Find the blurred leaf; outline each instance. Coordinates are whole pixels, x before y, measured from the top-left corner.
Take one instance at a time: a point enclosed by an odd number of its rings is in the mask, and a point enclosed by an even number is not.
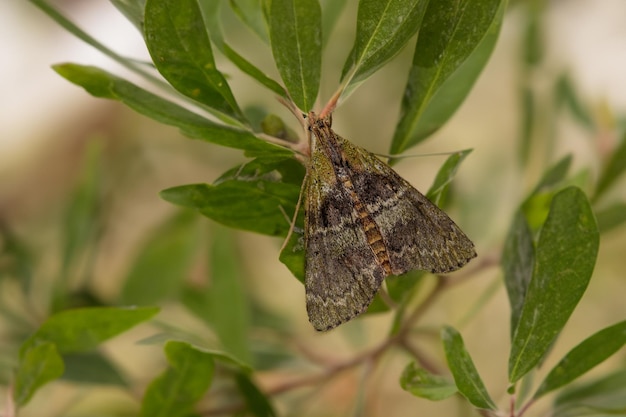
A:
[[[140,417],[187,417],[192,410],[195,403],[200,400],[211,385],[214,371],[213,355],[197,350],[187,343],[171,341],[164,346],[169,366],[161,375],[152,381],[145,392],[140,413]]]
[[[256,417],[270,417],[277,416],[269,400],[259,389],[246,374],[238,373],[235,376],[235,381],[240,392],[243,396],[245,401],[247,410]]]
[[[611,356],[626,344],[626,320],[601,330],[583,341],[566,355],[561,360],[550,372],[536,392],[534,396],[535,399],[539,398],[549,392],[568,384]]]
[[[462,103],[484,67],[495,45],[503,18],[506,0],[480,0],[459,2],[455,0],[430,1],[423,19],[407,84],[403,98],[400,119],[397,125],[390,151],[391,154],[399,154],[418,143],[443,125]]]
[[[516,382],[537,364],[560,332],[585,291],[594,268],[599,244],[599,235],[594,215],[584,193],[576,187],[569,187],[554,195],[548,217],[542,229],[536,251],[536,263],[529,286],[519,322],[513,337],[509,363],[509,378],[511,382]]]
[[[249,153],[255,155],[292,155],[290,151],[268,143],[256,137],[250,132],[229,127],[215,123],[195,113],[142,89],[131,83],[95,67],[83,66],[72,64],[62,64],[53,67],[60,75],[72,82],[84,88],[91,94],[95,96],[120,101],[139,113],[149,117],[161,123],[178,127],[187,136],[224,146],[245,150]]]
[[[262,5],[262,0],[230,0],[230,5],[242,22],[247,26],[265,43],[269,45],[269,37],[267,25],[265,21]]]
[[[443,341],[446,358],[454,379],[457,389],[470,403],[479,408],[486,409],[495,410],[496,407],[489,395],[477,371],[469,354],[465,348],[463,340],[459,332],[450,326],[446,326],[442,329],[441,336]]]
[[[19,406],[25,405],[40,387],[49,382],[60,377],[63,373],[64,367],[63,361],[57,351],[56,346],[52,343],[43,341],[42,343],[31,344],[25,349],[21,350],[19,364],[15,378],[15,390],[13,394],[14,400]]]
[[[536,125],[536,105],[535,94],[532,89],[526,86],[522,86],[519,91],[520,97],[520,117],[521,121],[519,143],[519,151],[517,152],[522,166],[525,166],[529,160],[533,136]]]
[[[144,11],[145,7],[146,0],[110,0],[113,5],[143,34]]]
[[[557,105],[565,105],[575,119],[578,122],[589,131],[595,131],[594,121],[587,108],[582,103],[579,98],[571,79],[568,74],[564,73],[558,77],[555,88],[556,94]]]
[[[274,236],[286,236],[290,225],[290,219],[286,218],[284,213],[293,213],[300,189],[300,183],[304,174],[304,167],[293,159],[271,160],[257,159],[229,171],[221,176],[213,185],[205,184],[194,184],[175,187],[164,190],[160,193],[161,197],[171,203],[198,209],[200,213],[226,226]]]
[[[244,117],[223,75],[216,67],[207,30],[197,0],[147,0],[145,10],[145,25],[144,29],[146,44],[156,67],[166,80],[182,94],[206,105],[210,108],[241,121]]]
[[[615,182],[622,174],[626,169],[626,134],[624,134],[620,143],[610,155],[608,160],[604,166],[596,187],[595,193],[593,197],[593,201],[597,201]]]
[[[101,187],[101,161],[103,144],[99,141],[91,141],[88,146],[80,181],[74,190],[64,215],[62,236],[63,242],[62,265],[60,274],[62,283],[69,280],[68,275],[72,265],[87,248],[92,244],[98,233],[102,223],[99,218],[101,203]],[[60,291],[66,291],[62,287]]]
[[[321,70],[321,49],[322,45],[321,32],[321,10],[318,0],[272,0],[270,7],[269,27],[272,50],[277,67],[291,98],[301,111],[306,112],[311,110],[314,105],[318,93]]]
[[[439,170],[432,185],[426,195],[428,199],[432,201],[435,204],[440,205],[441,197],[446,191],[449,185],[456,174],[458,168],[468,154],[473,150],[467,149],[453,154],[449,156]]]
[[[626,370],[621,370],[601,377],[593,381],[580,385],[569,386],[562,391],[556,398],[554,402],[554,410],[558,412],[558,417],[577,416],[585,415],[590,416],[596,416],[623,415],[626,408]],[[591,410],[598,410],[595,414]]]
[[[31,286],[33,275],[34,257],[24,241],[21,240],[0,218],[0,282],[4,276],[7,275],[18,280],[21,288],[24,293],[29,293]]]
[[[400,379],[400,385],[405,391],[409,392],[415,396],[428,399],[434,401],[442,400],[448,398],[458,392],[457,388],[455,384],[438,375],[434,375],[421,368],[415,362],[411,362],[404,370]]]
[[[323,49],[331,39],[331,34],[337,23],[341,14],[345,8],[347,0],[321,0],[322,18],[322,37]]]
[[[48,318],[32,336],[21,345],[20,354],[42,343],[53,342],[60,353],[82,352],[92,350],[104,341],[117,335],[154,316],[159,310],[154,307],[137,308],[105,307],[87,308],[63,311]]]
[[[525,22],[523,45],[523,62],[527,68],[538,66],[542,60],[544,55],[544,47],[546,41],[542,32],[544,25],[542,21],[542,17],[544,13],[545,8],[542,0],[531,0],[525,2],[524,7],[526,21]]]
[[[371,75],[400,52],[412,36],[419,31],[424,13],[428,4],[428,0],[360,0],[359,5],[357,19],[356,39],[348,58],[344,65],[341,78],[349,76],[348,83],[345,88],[344,96],[348,95],[353,88]]]
[[[79,384],[93,384],[114,385],[127,387],[128,385],[121,373],[113,363],[99,352],[85,352],[83,353],[74,353],[63,355],[63,360],[65,364],[65,371],[62,378]]]
[[[536,194],[546,189],[551,189],[566,179],[572,160],[572,155],[568,154],[561,159],[544,172],[542,177],[531,194]]]
[[[146,305],[157,304],[163,300],[177,297],[187,275],[196,254],[196,249],[199,238],[198,216],[193,210],[179,210],[148,235],[138,253],[134,258],[134,262],[124,281],[121,291],[120,297],[122,304]]]
[[[250,76],[269,89],[280,96],[286,99],[288,98],[287,93],[283,87],[238,53],[233,49],[224,41],[221,26],[220,5],[223,3],[216,1],[204,1],[199,4],[203,12],[204,18],[207,24],[212,41],[221,52],[244,73]],[[231,5],[234,5],[235,1],[231,0]],[[261,7],[260,6],[259,0],[254,1]]]
[[[182,302],[212,327],[219,338],[225,350],[246,363],[251,363],[251,357],[248,337],[249,325],[249,319],[248,302],[241,282],[242,274],[232,235],[227,229],[220,227],[214,227],[211,234],[213,238],[211,246],[210,284],[204,288],[190,288]],[[184,301],[191,297],[195,299],[188,304]]]
[[[626,223],[626,203],[622,202],[617,202],[606,208],[598,212],[597,212],[596,216],[600,233],[604,233],[614,228]]]
[[[504,275],[504,279],[511,308],[511,324],[510,333],[512,338],[519,322],[520,315],[521,315],[529,283],[531,279],[535,262],[535,256],[534,245],[531,231],[522,212],[517,211],[508,233],[503,250],[501,261]]]

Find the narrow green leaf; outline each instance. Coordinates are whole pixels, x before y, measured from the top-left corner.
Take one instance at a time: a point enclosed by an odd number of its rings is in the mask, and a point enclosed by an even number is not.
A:
[[[531,0],[524,4],[524,9],[526,21],[525,21],[523,45],[522,53],[523,53],[522,61],[527,69],[538,66],[542,61],[545,55],[545,50],[544,46],[546,43],[545,37],[543,33],[543,29],[545,25],[542,21],[545,7],[542,1]]]
[[[301,204],[294,230],[289,240],[279,255],[279,259],[300,282],[304,283],[305,258],[304,243],[304,209],[303,204]],[[293,217],[294,206],[293,211],[287,211],[288,214]]]
[[[600,232],[603,233],[607,232],[612,229],[626,223],[626,203],[622,202],[618,202],[602,210],[597,213],[597,219]]]
[[[544,173],[542,177],[531,194],[536,194],[546,189],[550,189],[556,186],[560,183],[565,180],[572,162],[572,155],[568,154],[558,161],[547,170]]]
[[[110,385],[126,387],[128,385],[120,371],[110,360],[99,352],[85,352],[83,353],[74,353],[63,355],[63,360],[65,364],[65,371],[62,378],[79,384],[95,384]]]
[[[110,0],[113,5],[143,34],[143,30],[144,12],[146,0]]]
[[[242,273],[239,266],[239,261],[232,235],[226,228],[216,227],[211,229],[213,240],[211,244],[210,268],[210,284],[202,288],[189,289],[192,293],[202,300],[192,300],[191,310],[200,313],[200,317],[212,327],[219,338],[225,351],[247,363],[252,362],[248,337],[249,325],[249,319],[248,302],[241,281]],[[193,308],[199,304],[194,301],[199,301],[205,307],[201,309]]]
[[[423,19],[407,84],[403,98],[400,119],[396,127],[390,153],[398,154],[421,141],[444,124],[464,100],[486,63],[495,45],[503,19],[506,0],[461,1],[453,0],[430,1]]]
[[[140,417],[187,417],[192,410],[196,402],[200,400],[211,385],[214,371],[214,363],[212,355],[198,350],[186,343],[174,341],[169,341],[165,347],[165,351],[169,365],[168,369],[150,383],[144,396],[140,413]]]
[[[220,7],[222,2],[216,1],[200,2],[201,8],[210,33],[211,40],[220,51],[234,64],[243,72],[253,78],[276,94],[286,99],[288,98],[287,92],[283,87],[238,53],[225,42],[223,37],[221,25],[222,20],[220,12]],[[260,8],[260,3],[256,0],[255,2]],[[235,1],[231,0],[233,6]]]
[[[441,199],[455,175],[460,165],[466,157],[472,150],[468,149],[453,154],[449,156],[439,170],[429,190],[426,195],[429,200],[438,205],[440,204]]]
[[[539,398],[549,392],[568,384],[611,356],[626,344],[626,320],[601,330],[585,340],[573,349],[552,369],[538,389],[534,396],[535,399]]]
[[[74,190],[64,216],[62,238],[63,242],[62,265],[60,273],[61,281],[67,281],[70,268],[77,259],[93,242],[101,225],[99,220],[101,201],[101,157],[103,144],[99,141],[91,141],[88,146],[80,182]]]
[[[233,118],[244,121],[244,117],[223,75],[216,67],[207,30],[197,0],[147,0],[145,10],[145,34],[146,44],[156,67],[163,76],[176,89],[184,95]]]
[[[336,25],[342,12],[345,8],[347,0],[321,0],[322,12],[322,36],[323,50],[330,40],[332,32]]]
[[[448,398],[458,392],[456,385],[445,378],[437,375],[434,375],[421,368],[415,362],[411,362],[404,370],[400,378],[400,385],[405,391],[409,392],[415,396],[428,399],[434,401],[438,401]]]
[[[226,226],[274,236],[285,236],[289,230],[290,219],[286,218],[284,213],[293,213],[297,201],[304,170],[301,164],[292,159],[272,161],[258,159],[227,172],[212,185],[204,184],[185,185],[164,190],[160,194],[163,199],[172,203],[198,209],[200,213]]]
[[[626,133],[622,138],[621,142],[611,154],[603,169],[597,184],[593,200],[596,201],[605,193],[626,170]]]
[[[293,101],[302,112],[307,112],[313,108],[318,93],[321,70],[321,48],[322,44],[321,31],[321,9],[318,0],[271,0],[269,22],[272,51],[278,70]]]
[[[358,7],[356,38],[354,44],[342,71],[342,79],[349,75],[349,80],[344,96],[354,89],[350,86],[356,86],[371,75],[400,52],[410,38],[418,32],[429,0],[361,0]]]
[[[519,91],[520,111],[521,115],[520,116],[521,122],[518,143],[518,151],[519,161],[523,167],[527,165],[530,155],[534,132],[536,128],[536,106],[537,108],[535,94],[532,89],[526,86],[522,86]]]
[[[593,119],[588,110],[582,103],[570,77],[568,74],[564,73],[559,76],[556,83],[555,90],[557,105],[565,105],[575,119],[584,127],[592,132],[595,128]]]
[[[25,405],[40,387],[49,382],[60,377],[63,373],[64,367],[63,361],[58,353],[55,345],[50,342],[42,342],[37,344],[29,343],[28,346],[24,345],[20,352],[20,358],[15,380],[15,390],[13,394],[15,403],[20,406]]]
[[[291,155],[290,151],[263,141],[249,132],[215,123],[199,115],[149,92],[131,83],[98,68],[73,64],[60,64],[53,67],[61,76],[82,87],[94,96],[120,101],[139,113],[165,124],[177,127],[187,136],[220,145],[245,150],[251,154]]]
[[[20,352],[25,352],[33,346],[46,342],[51,342],[55,344],[59,352],[63,353],[80,352],[91,350],[107,339],[111,338],[152,317],[159,312],[158,308],[152,307],[139,308],[100,307],[96,308],[86,308],[63,311],[52,316],[42,324],[40,328],[23,344]]]
[[[595,219],[587,198],[581,190],[575,187],[569,187],[554,195],[548,217],[542,229],[536,251],[536,262],[518,325],[514,334],[509,361],[509,378],[511,382],[516,382],[539,362],[551,345],[563,327],[585,291],[594,268],[599,244],[599,234]]]
[[[247,375],[242,373],[237,373],[235,376],[235,381],[240,392],[244,398],[246,405],[248,411],[257,417],[272,417],[276,415],[272,405],[267,397],[259,389]]]
[[[556,398],[554,402],[554,408],[558,413],[559,416],[581,416],[580,410],[604,410],[607,415],[623,415],[623,410],[626,409],[626,370],[620,370],[615,372],[601,377],[581,385],[576,385],[565,388]]]
[[[145,305],[156,304],[165,299],[171,299],[177,297],[196,253],[195,249],[199,240],[198,215],[192,210],[182,210],[177,212],[147,236],[125,280],[121,290],[120,299],[123,304]]]
[[[262,1],[258,0],[230,0],[230,5],[242,22],[247,26],[265,43],[269,45],[269,35],[266,22],[264,16],[262,5]]]
[[[518,325],[524,304],[529,283],[532,276],[535,260],[535,254],[532,234],[525,217],[521,211],[517,211],[508,233],[503,250],[501,263],[504,275],[504,279],[511,308],[511,324],[510,333],[512,338],[515,331]]]
[[[469,354],[466,349],[462,338],[458,331],[451,327],[445,326],[442,330],[441,335],[443,342],[447,361],[455,381],[458,391],[471,403],[478,408],[485,409],[495,410],[496,407],[489,395],[477,371]]]

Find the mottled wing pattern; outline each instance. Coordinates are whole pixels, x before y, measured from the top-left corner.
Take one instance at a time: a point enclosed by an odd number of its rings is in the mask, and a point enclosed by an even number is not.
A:
[[[416,269],[440,273],[450,272],[460,268],[476,256],[473,243],[445,213],[401,177],[386,164],[367,151],[357,147],[348,141],[337,136],[337,142],[342,148],[344,154],[349,156],[348,163],[356,167],[367,166],[367,170],[355,169],[352,181],[357,194],[378,226],[388,253],[393,274],[400,274]]]
[[[315,329],[322,331],[331,329],[355,317],[365,311],[378,290],[386,274],[383,268],[378,265],[374,254],[367,243],[365,233],[354,208],[354,203],[346,189],[340,185],[323,155],[312,155],[312,167],[309,171],[305,207],[305,242],[306,250],[305,283],[307,312],[310,320]]]

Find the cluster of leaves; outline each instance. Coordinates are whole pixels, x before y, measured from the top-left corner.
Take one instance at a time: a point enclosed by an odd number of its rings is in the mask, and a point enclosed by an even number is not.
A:
[[[87,35],[43,0],[30,0],[65,28],[159,88],[162,94],[155,94],[102,69],[74,64],[58,64],[53,69],[94,96],[116,100],[161,123],[176,126],[188,137],[244,151],[251,160],[224,173],[212,184],[190,184],[164,190],[161,197],[184,208],[151,235],[126,278],[117,302],[146,306],[134,308],[104,307],[83,299],[86,308],[71,308],[76,299],[67,295],[67,283],[59,284],[53,294],[49,318],[20,344],[12,397],[18,407],[24,406],[41,386],[56,378],[85,383],[129,385],[105,354],[97,350],[100,343],[157,314],[155,306],[173,297],[209,326],[219,342],[220,350],[180,330],[167,329],[143,343],[163,343],[168,367],[145,388],[139,414],[149,416],[203,415],[196,404],[204,400],[216,374],[232,384],[237,395],[221,409],[212,406],[206,413],[233,413],[245,410],[259,416],[275,415],[269,396],[312,381],[321,382],[342,370],[376,358],[390,346],[410,347],[410,331],[427,302],[411,308],[422,273],[388,281],[389,298],[397,305],[392,330],[380,346],[320,376],[261,392],[253,382],[254,370],[282,364],[281,349],[273,345],[271,353],[255,350],[250,343],[251,318],[269,320],[267,315],[248,312],[251,304],[239,282],[240,271],[229,233],[214,227],[209,246],[211,285],[200,289],[182,281],[202,243],[195,211],[229,227],[275,236],[286,236],[290,227],[283,213],[294,213],[305,169],[293,156],[303,145],[292,141],[281,120],[277,128],[263,122],[259,130],[234,98],[225,75],[217,69],[213,49],[269,90],[268,97],[280,96],[295,114],[314,110],[320,84],[322,51],[346,1],[327,0],[321,8],[318,0],[230,1],[230,10],[264,42],[273,55],[282,85],[230,47],[220,26],[222,2],[194,0],[148,0],[112,1],[143,34],[154,66],[167,83],[134,60],[121,57]],[[502,267],[512,310],[509,381],[519,403],[511,415],[522,415],[538,398],[569,383],[620,349],[626,341],[626,322],[617,323],[585,339],[557,364],[530,398],[516,387],[543,361],[585,291],[594,267],[600,234],[591,205],[584,192],[586,175],[567,176],[572,156],[567,156],[550,168],[517,210],[503,249]],[[493,50],[506,8],[506,0],[402,0],[360,0],[356,23],[356,41],[341,70],[339,87],[325,108],[333,107],[390,60],[419,32],[390,152],[397,154],[419,143],[444,124],[464,100]],[[446,326],[442,331],[443,344],[453,381],[424,369],[418,355],[401,376],[401,387],[417,396],[438,400],[460,393],[476,408],[496,412],[497,408],[483,384],[458,331]],[[96,240],[99,232],[92,222],[98,211],[97,175],[93,173],[79,190],[68,211],[61,283],[88,242]],[[554,406],[573,415],[582,408],[598,407],[598,395],[622,394],[626,372],[611,374],[592,384],[562,392]],[[591,200],[601,207],[601,198],[625,169],[626,139],[607,160]],[[6,232],[4,250],[16,259],[10,272],[28,294],[32,261],[20,241]],[[468,150],[447,158],[427,196],[435,202],[445,196],[452,178]],[[295,235],[282,252],[281,260],[301,280],[304,262],[301,245]],[[592,123],[565,78],[557,85],[562,101],[591,128]],[[626,221],[624,202],[609,206],[598,218],[603,232]],[[523,149],[531,150],[532,117],[527,115]],[[389,306],[377,297],[369,312],[389,310]],[[174,94],[185,106],[164,98]],[[527,62],[538,63],[536,53]],[[615,411],[613,402],[603,409]]]

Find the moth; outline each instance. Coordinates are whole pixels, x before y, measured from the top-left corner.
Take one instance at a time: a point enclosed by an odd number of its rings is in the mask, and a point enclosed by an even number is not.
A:
[[[310,154],[304,188],[305,220],[305,280],[306,306],[309,319],[316,331],[326,331],[352,319],[365,311],[372,301],[386,276],[402,274],[412,270],[424,270],[436,273],[446,273],[459,269],[476,256],[473,243],[447,215],[375,155],[339,136],[332,129],[331,115],[321,118],[311,111],[307,117],[310,134]]]

